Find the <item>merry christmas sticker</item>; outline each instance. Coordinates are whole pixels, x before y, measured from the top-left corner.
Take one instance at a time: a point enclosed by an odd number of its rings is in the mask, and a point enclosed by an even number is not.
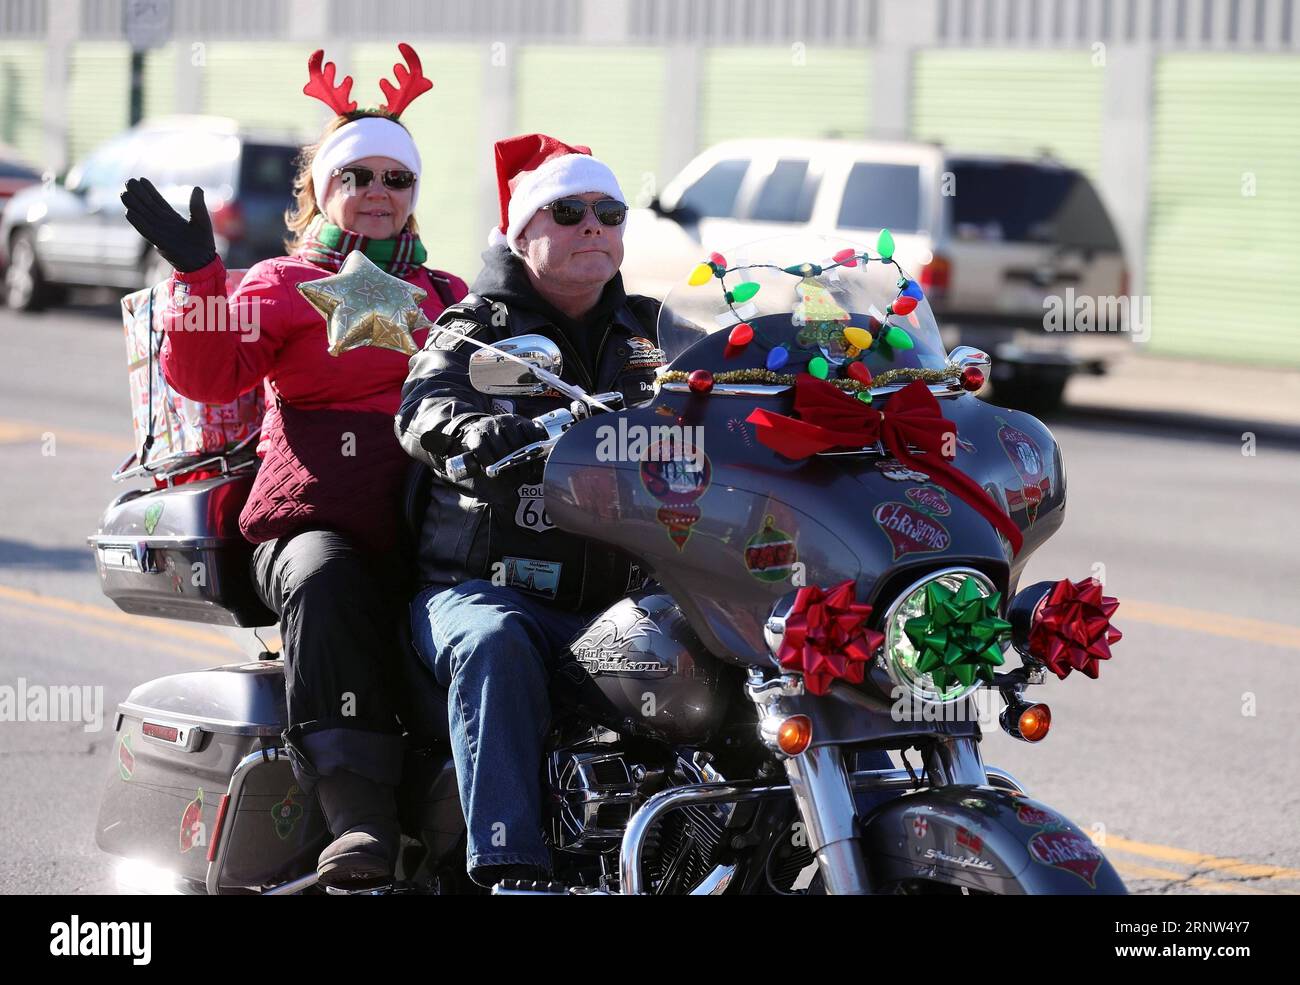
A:
[[[931,553],[946,550],[951,542],[949,532],[941,522],[926,512],[906,503],[892,501],[879,504],[873,512],[873,519],[890,542],[895,562],[906,554],[918,553]]]

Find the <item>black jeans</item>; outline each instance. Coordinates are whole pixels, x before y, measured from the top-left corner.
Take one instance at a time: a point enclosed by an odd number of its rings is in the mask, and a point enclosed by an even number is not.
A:
[[[407,569],[399,563],[358,551],[343,534],[325,530],[308,530],[257,545],[253,555],[252,571],[258,595],[280,618],[289,724],[283,737],[297,779],[304,792],[311,792],[319,778],[344,769],[394,787],[400,779],[403,748],[394,700],[399,653],[398,620],[405,617],[410,592]]]

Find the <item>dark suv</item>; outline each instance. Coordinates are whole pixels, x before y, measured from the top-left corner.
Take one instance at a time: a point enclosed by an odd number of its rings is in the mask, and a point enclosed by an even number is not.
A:
[[[211,216],[218,250],[229,268],[241,268],[284,252],[284,213],[292,201],[292,183],[300,144],[290,136],[251,133],[225,117],[165,117],[145,122],[105,142],[69,170],[63,179],[17,191],[0,216],[0,262],[5,266],[4,300],[10,308],[33,311],[60,300],[71,285],[105,286],[132,290],[160,282],[171,269],[126,221],[119,197],[129,176],[147,176],[181,214],[188,214],[190,188],[202,185]]]

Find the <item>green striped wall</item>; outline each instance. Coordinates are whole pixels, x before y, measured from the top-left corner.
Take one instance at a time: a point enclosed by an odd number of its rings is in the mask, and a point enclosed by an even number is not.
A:
[[[1104,69],[1093,66],[1090,53],[1070,51],[1032,52],[1009,50],[939,50],[919,53],[915,60],[911,134],[915,139],[940,141],[956,150],[1035,156],[1046,147],[1053,156],[1094,176],[1099,172]]]
[[[46,166],[44,142],[42,137],[44,73],[44,47],[40,42],[28,41],[24,42],[0,41],[0,143],[8,144],[27,160],[38,168]]]
[[[1300,60],[1294,56],[1186,54],[1164,56],[1157,62],[1150,184],[1147,283],[1151,297],[1152,351],[1179,355],[1283,363],[1300,367],[1300,315],[1295,296],[1300,284],[1300,254],[1296,246],[1300,222]],[[1250,175],[1254,175],[1255,195],[1242,194]]]
[[[129,127],[130,89],[130,48],[125,42],[81,42],[72,49],[69,60],[67,127],[67,147],[70,162],[78,161],[97,145]]]
[[[871,124],[869,55],[862,51],[813,47],[803,50],[789,47],[715,48],[704,52],[699,128],[701,149],[721,140],[759,136],[820,138],[829,136],[866,137]]]
[[[562,46],[526,48],[519,54],[515,127],[517,133],[544,132],[567,143],[590,146],[594,155],[610,165],[631,205],[645,204],[668,176],[658,174],[661,158],[666,59],[663,50],[642,48],[598,49]]]
[[[323,106],[303,95],[301,91],[307,79],[305,46],[296,44],[216,42],[200,48],[202,81],[202,112],[236,118],[244,125],[316,134],[327,113]]]
[[[480,266],[479,255],[486,246],[487,230],[479,228],[478,187],[492,163],[480,160],[480,106],[482,98],[482,50],[475,45],[420,45],[418,49],[425,75],[434,82],[434,88],[420,96],[401,116],[414,135],[422,160],[421,191],[415,215],[429,255],[427,264],[471,280]],[[354,76],[353,96],[362,107],[384,99],[378,85],[380,77],[394,80],[393,65],[400,59],[394,44],[367,44],[354,46],[349,57],[349,73]],[[299,87],[305,83],[305,58]]]

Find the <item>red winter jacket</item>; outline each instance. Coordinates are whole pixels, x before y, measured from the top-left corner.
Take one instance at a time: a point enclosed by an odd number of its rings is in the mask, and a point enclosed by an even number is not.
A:
[[[396,351],[374,347],[348,350],[336,357],[329,354],[325,319],[294,289],[297,284],[331,275],[331,271],[299,257],[285,256],[261,261],[248,270],[235,292],[222,303],[227,272],[220,258],[193,272],[172,274],[171,302],[164,311],[165,340],[161,352],[161,368],[168,384],[185,397],[211,403],[226,403],[264,382],[267,409],[257,453],[263,454],[279,422],[274,400],[277,392],[287,404],[309,410],[326,408],[396,414],[408,369],[408,357]],[[428,293],[421,309],[432,322],[445,307],[427,269],[422,268],[406,280]],[[466,283],[452,275],[434,271],[447,280],[451,296],[457,301],[467,294]],[[413,332],[415,344],[422,348],[428,329]]]

